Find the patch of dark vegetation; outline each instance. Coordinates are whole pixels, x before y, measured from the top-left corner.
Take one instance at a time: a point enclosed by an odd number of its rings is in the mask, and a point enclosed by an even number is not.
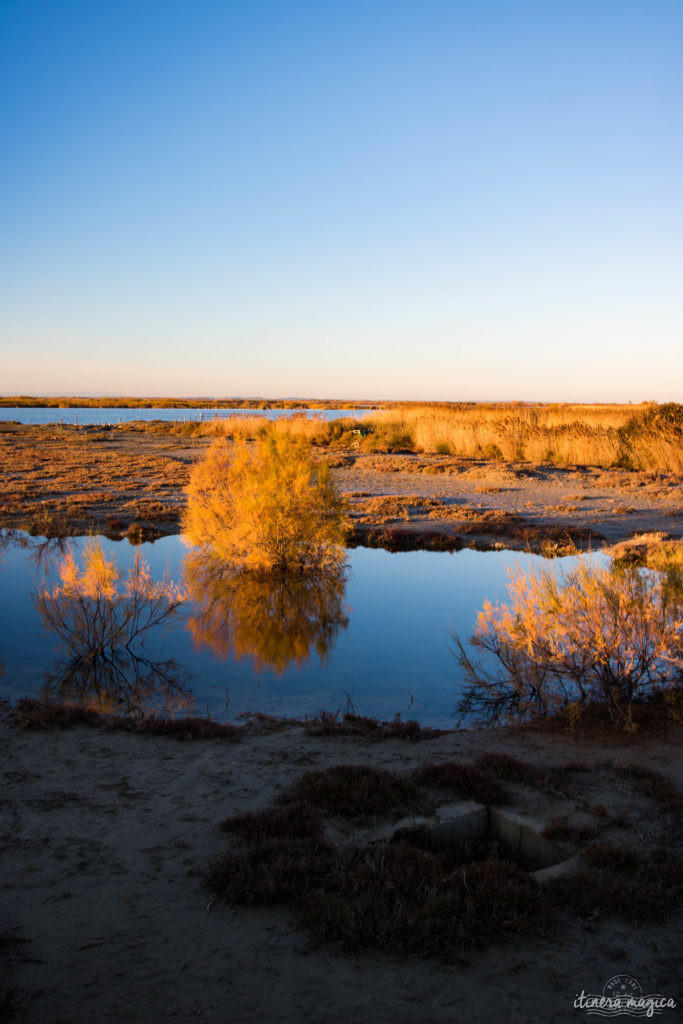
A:
[[[187,717],[172,719],[151,715],[138,720],[123,719],[114,721],[113,728],[120,728],[139,733],[145,733],[155,735],[173,735],[180,739],[200,739],[223,738],[234,740],[240,739],[243,731],[241,727],[228,723],[220,723],[210,718],[194,717]]]
[[[458,522],[455,532],[451,530],[434,530],[396,526],[383,527],[355,524],[347,534],[346,545],[350,548],[361,547],[380,548],[393,553],[420,550],[455,552],[465,549],[487,551],[501,547],[501,541],[488,541],[487,537],[506,538],[516,547],[521,547],[551,557],[561,554],[571,554],[584,547],[604,541],[603,535],[593,530],[549,524],[545,525],[530,524],[521,519],[517,522],[515,516],[509,516],[499,522],[493,519],[483,519],[481,523],[469,522]]]
[[[138,545],[144,542],[153,542],[163,536],[162,531],[150,523],[134,521],[130,523],[126,531],[126,535],[131,545]]]
[[[215,859],[209,867],[206,877],[206,883],[219,897],[232,904],[246,905],[267,904],[304,898],[322,876],[327,873],[332,857],[331,848],[319,839],[277,839],[260,843],[242,853],[227,852]]]
[[[320,771],[307,773],[281,798],[283,802],[304,802],[332,814],[355,818],[387,813],[398,808],[417,806],[419,802],[419,792],[413,780],[401,778],[383,769],[357,765],[336,765]]]
[[[683,862],[676,851],[659,849],[637,864],[625,866],[607,863],[614,855],[602,853],[590,855],[603,864],[595,865],[602,870],[582,871],[547,883],[545,890],[549,901],[558,908],[582,918],[596,917],[602,914],[621,916],[634,923],[665,920],[680,906],[683,889]]]
[[[576,826],[571,825],[560,819],[554,819],[546,825],[541,834],[545,838],[551,841],[558,842],[564,842],[572,844],[579,844],[594,839],[597,833],[596,825],[589,823],[583,824]]]
[[[566,914],[590,919],[606,914],[623,916],[634,922],[666,919],[679,905],[683,882],[683,868],[675,850],[659,850],[647,858],[607,842],[595,842],[596,824],[572,826],[560,821],[551,822],[543,836],[582,846],[583,869],[539,886],[515,853],[490,836],[448,842],[428,828],[400,829],[392,838],[364,845],[332,846],[324,840],[320,812],[352,818],[407,809],[420,803],[420,786],[445,790],[487,804],[505,801],[499,779],[541,789],[572,771],[585,772],[588,766],[578,763],[563,769],[540,769],[503,754],[490,754],[467,766],[451,762],[423,767],[406,779],[372,767],[343,765],[305,774],[279,801],[262,811],[236,815],[220,825],[247,844],[246,849],[229,850],[210,864],[205,880],[219,898],[236,905],[290,903],[299,923],[307,928],[317,941],[334,941],[348,952],[371,946],[389,953],[455,957],[464,950],[531,934],[548,934]]]
[[[152,715],[136,718],[104,714],[83,706],[44,702],[28,698],[22,698],[17,703],[13,713],[14,722],[22,728],[46,729],[51,728],[64,728],[82,725],[94,726],[108,730],[157,735],[173,735],[180,739],[215,738],[240,739],[244,728],[228,723],[220,723],[208,718],[186,717],[173,719]]]
[[[474,765],[480,770],[492,773],[497,779],[529,786],[540,791],[545,791],[566,793],[570,773],[587,771],[588,767],[580,763],[574,762],[561,766],[540,768],[509,755],[501,753],[487,753],[478,758]]]
[[[418,782],[441,790],[445,790],[455,795],[487,805],[505,803],[509,799],[500,785],[493,771],[474,765],[460,764],[453,761],[440,764],[432,764],[421,767],[415,773],[415,777]]]
[[[636,853],[622,847],[617,847],[607,841],[599,843],[593,843],[581,852],[581,857],[588,866],[599,869],[608,869],[623,873],[633,873],[641,866],[642,860]]]
[[[466,541],[458,536],[434,530],[412,530],[400,527],[378,528],[355,525],[347,534],[346,543],[347,548],[365,547],[383,549],[393,553],[420,550],[455,552],[467,547],[478,548],[477,543]]]
[[[43,510],[41,513],[31,518],[25,526],[27,533],[32,537],[43,537],[49,540],[59,539],[74,535],[74,528],[65,515],[55,515]]]
[[[220,826],[223,831],[235,833],[252,844],[260,844],[268,841],[288,839],[320,839],[322,832],[321,820],[310,803],[304,802],[296,802],[283,807],[269,807],[264,810],[233,816],[222,821]]]
[[[21,698],[17,703],[13,713],[13,719],[21,728],[36,728],[40,729],[56,727],[69,727],[79,725],[101,725],[103,716],[87,708],[62,704],[43,702],[29,698]]]
[[[603,737],[611,741],[615,734],[615,722],[607,706],[595,703],[587,703],[579,708],[575,705],[565,708],[554,714],[510,725],[518,732],[565,733],[569,731],[581,739]],[[670,688],[668,695],[657,692],[646,698],[632,699],[629,710],[629,730],[619,732],[619,742],[636,744],[645,736],[660,733],[666,735],[671,726],[679,721],[671,709],[680,701],[681,687]]]
[[[413,953],[423,956],[452,953],[537,929],[543,923],[544,911],[537,885],[530,877],[508,862],[492,860],[460,866],[454,871],[446,871],[437,856],[401,842],[345,850],[336,858],[330,871],[297,907],[297,918],[310,929],[316,939],[340,941],[345,949],[352,950],[371,945],[387,952]]]
[[[330,712],[322,711],[318,716],[305,722],[304,729],[307,735],[316,736],[343,735],[359,735],[374,739],[398,738],[413,741],[427,740],[443,735],[443,730],[429,728],[422,726],[416,721],[403,721],[398,713],[389,723],[349,712],[345,713],[340,720],[338,712]]]
[[[617,777],[632,779],[638,783],[643,794],[650,799],[658,803],[667,810],[672,811],[679,810],[683,805],[683,796],[673,784],[661,773],[655,770],[644,766],[630,765],[614,765],[612,770]]]

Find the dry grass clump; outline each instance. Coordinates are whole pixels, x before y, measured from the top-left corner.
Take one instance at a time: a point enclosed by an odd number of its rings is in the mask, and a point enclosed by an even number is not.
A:
[[[415,805],[418,799],[418,789],[410,779],[403,779],[383,769],[357,765],[338,765],[316,772],[306,773],[283,797],[283,801],[308,803],[331,814],[349,817],[363,817],[387,813],[397,808]]]
[[[386,722],[349,712],[339,718],[339,712],[330,712],[322,711],[318,716],[305,722],[304,729],[307,735],[319,736],[340,735],[360,735],[374,739],[398,738],[414,742],[435,738],[443,734],[443,730],[424,727],[414,720],[403,721],[398,713],[391,721]]]
[[[207,420],[164,424],[164,432],[183,436],[224,438],[236,441],[257,441],[267,436],[276,436],[292,440],[303,440],[310,444],[328,444],[331,438],[331,433],[328,422],[319,416],[307,416],[304,412],[272,420],[256,413],[235,415]]]
[[[397,842],[347,850],[337,857],[332,868],[297,906],[297,918],[309,928],[318,940],[336,939],[349,951],[371,945],[390,953],[410,953],[424,956],[447,954],[537,930],[545,916],[539,889],[532,879],[510,863],[492,860],[460,866],[455,871],[446,871],[437,855]]]
[[[179,739],[207,739],[222,738],[239,741],[244,731],[244,727],[226,723],[221,723],[209,718],[189,716],[170,718],[159,715],[148,715],[138,718],[103,713],[87,706],[62,703],[45,702],[29,698],[23,698],[18,701],[13,713],[14,722],[22,728],[48,729],[53,728],[65,728],[81,725],[95,726],[110,731],[121,731],[152,735],[172,735]]]
[[[465,765],[454,762],[428,765],[422,767],[415,772],[415,778],[419,782],[486,805],[504,803],[508,801],[508,797],[500,786],[494,774],[490,770],[474,765]]]
[[[378,843],[365,848],[354,846],[334,851],[318,838],[264,841],[243,852],[227,852],[210,864],[205,883],[228,903],[247,905],[292,901],[297,918],[319,940],[338,940],[348,951],[371,945],[387,952],[414,953],[423,956],[450,953],[537,930],[547,917],[539,888],[531,878],[509,862],[493,860],[458,865],[449,871],[438,856],[402,842]]]
[[[479,757],[475,763],[475,767],[481,771],[493,774],[496,779],[524,785],[543,791],[551,789],[563,789],[566,785],[568,775],[573,771],[585,771],[585,766],[573,764],[559,767],[549,767],[541,768],[518,759],[512,756],[501,753],[487,753]]]
[[[228,851],[214,860],[210,865],[205,878],[207,886],[228,903],[244,905],[268,904],[301,899],[313,888],[319,877],[329,869],[332,849],[320,839],[276,839],[255,845],[243,852]]]
[[[292,839],[316,839],[322,836],[322,823],[312,804],[304,801],[298,801],[282,807],[270,807],[260,811],[233,816],[222,821],[220,826],[223,831],[235,833],[252,844],[258,844],[273,840]]]
[[[677,851],[659,849],[650,854],[647,859],[639,859],[635,855],[619,858],[603,848],[587,855],[587,864],[593,862],[593,870],[579,872],[548,882],[545,888],[547,899],[556,907],[582,919],[593,918],[606,914],[623,917],[636,924],[649,921],[661,922],[675,912],[680,905],[683,888],[683,863]]]
[[[683,807],[683,796],[669,779],[661,773],[648,767],[635,765],[614,765],[612,771],[619,777],[635,780],[646,797],[658,803],[666,810],[675,811]]]
[[[63,728],[78,725],[102,725],[102,715],[89,708],[58,703],[44,702],[28,698],[21,698],[17,703],[13,716],[14,722],[22,728],[44,729],[58,727]]]

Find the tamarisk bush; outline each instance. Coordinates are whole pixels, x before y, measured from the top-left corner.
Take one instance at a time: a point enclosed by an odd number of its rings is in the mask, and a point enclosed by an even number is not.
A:
[[[188,503],[182,527],[191,543],[206,550],[229,566],[245,571],[285,572],[322,572],[339,568],[344,562],[343,502],[335,489],[327,464],[313,462],[310,445],[300,438],[287,436],[273,430],[260,437],[252,446],[239,439],[230,448],[223,438],[214,443],[194,468],[187,489]]]

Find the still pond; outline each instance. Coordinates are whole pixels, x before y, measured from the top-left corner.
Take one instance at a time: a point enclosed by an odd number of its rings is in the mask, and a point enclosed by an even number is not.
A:
[[[361,548],[349,551],[346,580],[275,588],[262,581],[243,587],[227,587],[213,579],[178,535],[134,546],[102,539],[103,553],[120,574],[118,597],[105,603],[68,597],[68,549],[78,570],[88,540],[70,539],[67,549],[18,533],[4,535],[0,549],[0,667],[0,694],[14,701],[23,696],[86,701],[109,710],[207,713],[219,720],[236,720],[242,712],[263,712],[277,716],[310,717],[324,711],[348,710],[385,720],[397,714],[429,726],[452,727],[462,681],[450,634],[469,639],[483,600],[504,601],[510,567],[527,569],[543,560],[538,556],[515,552],[393,553]],[[136,605],[124,589],[137,552],[151,570],[143,596]],[[158,613],[166,607],[160,584],[165,577],[180,587],[182,600],[168,615]],[[562,559],[567,568],[576,560]]]

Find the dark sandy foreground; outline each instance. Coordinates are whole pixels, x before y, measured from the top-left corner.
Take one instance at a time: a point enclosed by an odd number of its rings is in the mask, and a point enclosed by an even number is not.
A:
[[[452,456],[376,453],[331,449],[318,452],[330,460],[337,483],[349,500],[356,541],[394,548],[421,542],[541,550],[563,550],[569,545],[600,547],[646,531],[662,531],[676,537],[683,536],[683,480],[679,475],[579,467],[574,469],[460,459]],[[125,535],[133,523],[135,538],[179,531],[190,469],[211,439],[183,437],[127,428],[42,427],[0,423],[0,526],[28,529],[35,534],[105,532],[114,537]]]
[[[300,726],[248,735],[239,743],[130,735],[83,727],[62,731],[18,731],[5,716],[0,725],[3,776],[0,977],[3,992],[16,986],[16,1019],[34,1024],[183,1024],[187,1022],[440,1022],[474,1024],[566,1022],[589,1018],[572,1007],[580,991],[601,993],[606,981],[619,972],[636,977],[645,993],[660,992],[681,1001],[679,968],[683,921],[637,928],[618,920],[571,920],[552,937],[466,954],[453,963],[366,952],[347,958],[333,946],[311,949],[306,934],[294,930],[287,910],[232,909],[215,903],[202,884],[203,867],[228,841],[216,826],[228,813],[261,807],[306,770],[334,763],[367,763],[401,770],[430,760],[469,759],[487,750],[501,750],[540,764],[568,761],[639,763],[654,767],[681,784],[681,736],[630,743],[576,740],[540,733],[456,732],[417,744],[393,739],[378,742],[355,737],[307,737]],[[628,842],[666,841],[667,821],[642,802],[629,779],[599,784],[591,773],[583,776],[588,796],[612,808],[631,807],[636,827]],[[677,1019],[677,1011],[666,1011],[661,1021]]]

